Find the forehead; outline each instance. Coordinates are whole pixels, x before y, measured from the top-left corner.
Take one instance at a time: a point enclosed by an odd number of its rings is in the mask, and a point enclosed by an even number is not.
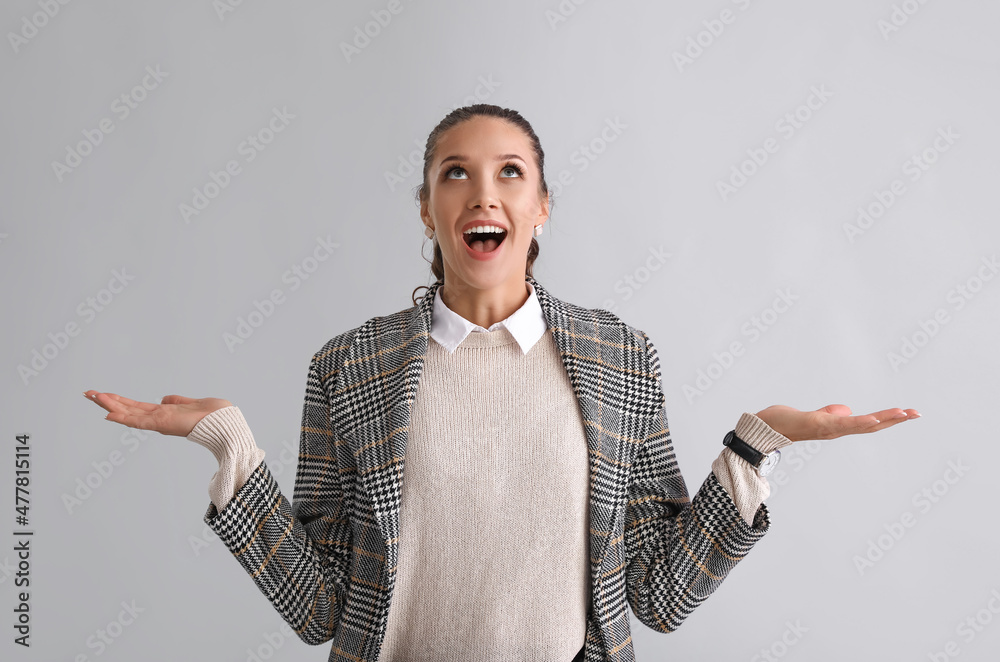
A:
[[[506,121],[498,118],[480,116],[473,118],[451,128],[440,137],[435,156],[438,161],[454,154],[462,154],[472,158],[502,153],[514,153],[523,154],[526,159],[531,151],[530,141],[521,129]]]

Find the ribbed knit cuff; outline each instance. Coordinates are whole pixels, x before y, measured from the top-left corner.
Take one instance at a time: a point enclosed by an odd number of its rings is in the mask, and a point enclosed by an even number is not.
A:
[[[760,506],[770,494],[769,485],[765,477],[760,476],[756,468],[726,446],[713,462],[712,468],[719,482],[730,495],[744,520],[751,526]],[[768,453],[793,443],[788,438],[774,430],[755,414],[743,413],[735,428],[735,432],[738,437],[761,452]]]
[[[230,406],[215,411],[202,418],[186,438],[207,448],[212,452],[219,464],[219,468],[210,480],[208,489],[211,500],[220,512],[264,459],[265,451],[256,446],[253,436],[239,408],[235,406]]]
[[[788,445],[794,443],[783,435],[777,432],[761,419],[752,413],[743,413],[735,428],[735,435],[761,452],[767,454]]]
[[[244,453],[250,453],[257,448],[253,437],[248,425],[239,408],[235,406],[230,406],[215,411],[203,417],[187,436],[188,440],[192,441],[209,449],[220,463],[227,457],[231,457]]]

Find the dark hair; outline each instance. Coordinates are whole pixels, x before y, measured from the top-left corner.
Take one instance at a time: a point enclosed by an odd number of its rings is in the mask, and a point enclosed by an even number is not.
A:
[[[544,175],[544,153],[538,138],[529,122],[515,110],[488,104],[474,104],[455,109],[442,119],[429,135],[425,147],[423,173],[423,182],[417,188],[415,196],[418,206],[428,197],[430,190],[428,175],[441,136],[450,129],[476,116],[493,117],[504,120],[521,129],[527,136],[531,142],[539,175],[539,194],[547,199],[549,192]],[[443,258],[440,247],[435,240],[434,245],[434,256],[431,265],[432,272],[438,282],[444,282],[444,273]],[[531,276],[533,263],[539,252],[538,241],[533,236],[527,254],[526,275]],[[412,292],[413,305],[417,304],[416,291],[426,286],[419,286]]]

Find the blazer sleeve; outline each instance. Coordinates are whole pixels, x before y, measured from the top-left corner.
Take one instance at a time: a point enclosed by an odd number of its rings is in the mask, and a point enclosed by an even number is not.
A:
[[[331,428],[330,407],[315,355],[309,365],[301,425],[299,458],[292,505],[284,496],[265,462],[261,462],[221,512],[211,502],[203,519],[225,544],[278,612],[304,642],[315,645],[332,640],[341,617],[349,570],[352,531],[348,519],[349,511],[341,481],[335,446],[336,436]]]
[[[677,629],[692,611],[713,593],[733,568],[768,530],[770,525],[767,506],[762,503],[751,526],[744,520],[732,498],[711,471],[692,500],[689,496],[675,457],[662,398],[661,403],[652,418],[646,436],[633,462],[628,489],[628,502],[624,534],[626,559],[626,591],[629,604],[639,621],[656,631],[671,632]],[[655,348],[646,334],[642,333],[646,341],[650,367],[662,392],[659,360]]]

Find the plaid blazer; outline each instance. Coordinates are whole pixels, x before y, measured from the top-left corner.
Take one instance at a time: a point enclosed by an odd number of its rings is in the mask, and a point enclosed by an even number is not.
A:
[[[436,282],[416,306],[368,321],[329,340],[310,360],[301,425],[300,450],[291,505],[263,461],[220,513],[211,502],[204,518],[283,617],[306,644],[332,643],[329,662],[377,661],[383,639],[397,565],[400,492],[410,415],[429,340]],[[753,526],[746,525],[732,499],[711,472],[691,500],[677,464],[666,419],[658,355],[649,337],[606,310],[583,308],[555,298],[529,276],[559,351],[584,417],[590,464],[590,563],[592,596],[587,617],[585,656],[586,662],[633,662],[628,607],[644,625],[661,632],[672,632],[709,596],[770,527],[766,505],[759,507]]]

